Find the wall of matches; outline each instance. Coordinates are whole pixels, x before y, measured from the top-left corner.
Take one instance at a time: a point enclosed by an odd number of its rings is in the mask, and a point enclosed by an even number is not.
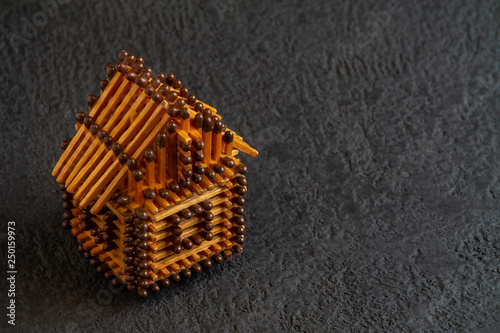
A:
[[[177,282],[183,277],[188,277],[225,259],[230,260],[233,254],[242,252],[245,229],[244,211],[247,168],[236,155],[240,152],[256,157],[258,152],[224,124],[216,109],[200,101],[172,74],[158,73],[155,77],[149,67],[145,67],[143,58],[121,51],[118,64],[106,66],[107,78],[100,83],[101,93],[99,97],[90,94],[88,101],[88,114],[81,112],[76,114],[76,136],[61,143],[64,151],[52,173],[60,185],[65,210],[63,228],[69,228],[80,244],[79,250],[106,279],[112,279],[115,286],[126,285],[128,290],[146,298],[149,292],[158,292],[161,286],[168,287],[171,280]]]

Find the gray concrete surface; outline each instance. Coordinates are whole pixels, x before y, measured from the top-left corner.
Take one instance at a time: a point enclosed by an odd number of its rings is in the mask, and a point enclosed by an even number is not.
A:
[[[247,2],[231,0],[163,4],[159,1],[85,2],[67,0],[56,6],[45,6],[46,1],[3,1],[0,5],[1,30],[0,105],[1,192],[0,209],[2,243],[1,308],[6,312],[6,221],[15,221],[17,240],[16,327],[8,326],[5,314],[1,313],[0,328],[9,332],[499,332],[500,308],[500,204],[499,157],[500,5],[498,1],[450,1],[445,4],[432,1],[311,1]],[[201,99],[218,108],[227,124],[261,152],[259,158],[243,158],[248,167],[247,241],[242,255],[142,301],[130,293],[114,291],[77,251],[77,243],[60,225],[63,211],[57,185],[50,174],[61,153],[59,142],[74,134],[74,113],[85,108],[87,95],[98,91],[106,63],[115,63],[122,48],[141,56],[154,71],[173,72]]]

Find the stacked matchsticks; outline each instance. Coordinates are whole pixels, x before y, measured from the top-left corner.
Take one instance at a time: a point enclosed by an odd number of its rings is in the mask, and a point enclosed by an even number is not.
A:
[[[161,286],[169,286],[171,282],[201,272],[203,266],[209,268],[213,263],[231,259],[233,253],[241,253],[245,230],[243,217],[245,200],[247,168],[236,155],[241,151],[254,157],[258,153],[224,124],[214,108],[200,101],[172,74],[158,73],[154,78],[151,69],[144,66],[143,59],[122,51],[117,66],[106,66],[107,79],[100,82],[101,94],[99,98],[93,95],[88,97],[89,115],[82,112],[76,114],[76,135],[62,144],[64,152],[52,173],[63,190],[64,227],[69,228],[80,244],[79,249],[94,267],[116,286],[126,284],[128,289],[143,297],[148,296],[148,291],[157,292]]]

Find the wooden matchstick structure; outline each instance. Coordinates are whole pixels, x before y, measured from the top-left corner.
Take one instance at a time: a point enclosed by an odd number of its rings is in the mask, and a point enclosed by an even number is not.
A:
[[[243,141],[241,137],[226,127],[216,109],[200,101],[172,74],[158,73],[154,78],[150,68],[144,66],[143,59],[122,51],[116,66],[106,66],[107,78],[101,82],[101,97],[90,95],[88,99],[88,115],[82,112],[76,114],[76,135],[62,144],[64,151],[52,173],[63,190],[64,227],[70,229],[80,244],[79,249],[95,268],[116,286],[123,284],[142,297],[147,297],[148,292],[158,292],[161,286],[168,287],[171,280],[176,282],[213,265],[213,261],[219,263],[237,253],[241,253],[245,230],[243,214],[245,201],[247,168],[236,155],[240,152],[256,157],[258,152]]]

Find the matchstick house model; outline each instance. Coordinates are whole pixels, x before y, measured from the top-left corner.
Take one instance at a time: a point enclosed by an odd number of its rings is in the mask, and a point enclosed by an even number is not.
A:
[[[76,114],[76,135],[61,145],[65,150],[52,173],[61,187],[64,212],[63,227],[70,229],[80,244],[79,249],[95,268],[116,286],[126,283],[127,289],[143,297],[148,296],[148,291],[157,292],[159,288],[201,271],[203,266],[209,268],[213,263],[231,259],[233,253],[241,253],[245,230],[243,217],[247,182],[245,176],[247,168],[236,155],[239,151],[257,157],[257,151],[244,142],[241,137],[227,128],[214,108],[200,101],[172,74],[158,73],[154,78],[150,68],[144,67],[143,58],[121,51],[117,66],[106,66],[107,79],[100,82],[101,94],[99,98],[93,95],[88,97],[89,115],[82,112]]]

